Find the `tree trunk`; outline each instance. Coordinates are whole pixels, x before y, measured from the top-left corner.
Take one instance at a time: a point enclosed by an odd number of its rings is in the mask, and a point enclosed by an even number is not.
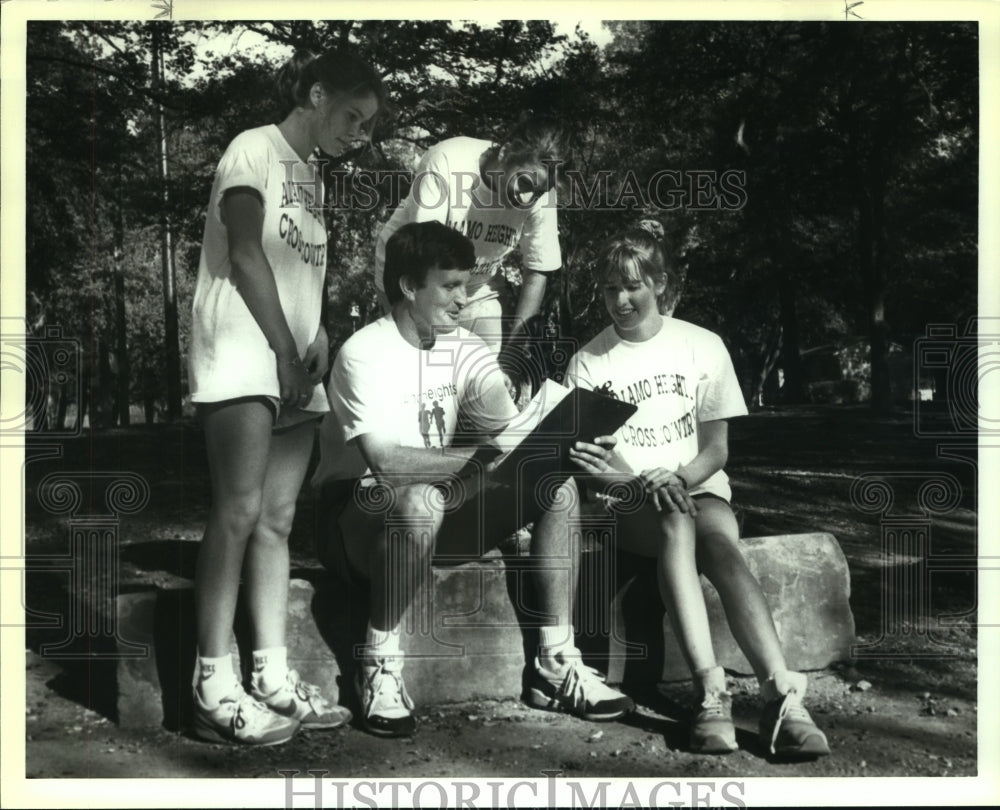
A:
[[[166,359],[167,417],[170,422],[181,417],[181,394],[180,371],[179,334],[174,261],[171,230],[168,212],[169,197],[167,188],[168,156],[163,105],[158,102],[155,117],[157,131],[158,159],[160,174],[161,198],[160,227],[161,237],[161,254],[165,315],[165,345]],[[152,42],[152,70],[158,96],[163,93],[163,60],[159,37],[159,26],[154,22]]]
[[[68,404],[68,383],[61,383],[57,390],[57,398],[55,422],[55,429],[59,431],[64,430]]]
[[[156,390],[153,371],[148,366],[144,366],[142,373],[142,390],[144,415],[146,424],[149,425],[153,424],[155,420],[155,412]]]
[[[774,370],[780,356],[783,344],[783,336],[780,325],[770,333],[759,357],[759,366],[755,363],[756,368],[752,376],[747,405],[750,410],[757,410],[763,405],[762,396],[767,381]]]
[[[117,401],[119,423],[123,426],[128,426],[130,422],[129,402],[131,375],[127,338],[125,292],[123,257],[124,229],[122,205],[122,189],[124,181],[121,165],[119,163],[118,186],[116,197],[116,216],[114,228],[114,284],[115,306],[116,344],[118,367],[118,378]]]
[[[570,293],[570,273],[565,265],[559,274],[560,287],[557,302],[557,320],[561,338],[575,338],[575,330],[573,326],[573,314]]]
[[[786,404],[800,404],[806,401],[805,385],[801,362],[796,307],[795,282],[786,268],[779,276],[779,303],[782,340],[781,345],[781,366],[784,376],[781,392],[781,401]]]
[[[96,419],[96,426],[102,429],[113,427],[117,420],[114,374],[111,364],[110,346],[105,345],[105,341],[101,340],[98,344],[98,399]]]
[[[888,326],[885,316],[886,281],[884,263],[884,226],[883,215],[884,191],[880,183],[868,183],[859,200],[859,264],[864,284],[869,331],[871,379],[871,408],[878,413],[888,412],[892,406],[892,396],[888,357],[889,349]]]

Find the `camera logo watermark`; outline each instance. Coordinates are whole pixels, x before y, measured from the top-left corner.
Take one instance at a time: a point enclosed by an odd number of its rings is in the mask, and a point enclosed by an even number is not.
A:
[[[1000,382],[1000,320],[971,318],[962,328],[955,324],[931,324],[913,346],[913,428],[915,437],[935,442],[936,457],[943,462],[960,462],[953,470],[871,471],[852,482],[851,503],[861,512],[877,516],[881,554],[880,637],[853,648],[858,658],[946,658],[958,655],[958,650],[942,637],[948,629],[976,619],[978,600],[976,576],[1000,569],[1000,557],[983,554],[982,537],[976,537],[969,549],[942,551],[941,529],[960,518],[959,509],[975,509],[979,476],[1000,448],[995,438],[1000,432],[1000,414],[990,411],[1000,399],[987,393]],[[935,577],[964,575],[970,579],[969,603],[964,610],[947,612],[935,603]],[[962,485],[971,478],[971,488]]]

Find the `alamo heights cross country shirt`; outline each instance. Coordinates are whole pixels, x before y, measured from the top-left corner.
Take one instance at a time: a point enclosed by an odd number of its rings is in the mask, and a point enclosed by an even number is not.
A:
[[[610,325],[569,360],[566,376],[567,384],[600,391],[638,406],[638,410],[616,434],[617,442],[611,466],[636,474],[657,467],[675,470],[698,455],[698,423],[745,415],[747,410],[729,355],[721,339],[711,331],[679,319],[664,317],[661,329],[652,339],[642,342],[632,342],[622,339]],[[730,501],[731,491],[725,472],[720,470],[700,485],[692,487],[691,494],[709,492]]]
[[[401,226],[412,222],[439,221],[459,231],[472,241],[475,247],[476,265],[467,286],[470,301],[486,300],[497,295],[486,283],[499,269],[505,256],[519,245],[525,269],[549,272],[559,269],[562,261],[558,238],[556,199],[555,189],[551,190],[526,209],[500,204],[499,192],[488,187],[480,175],[479,157],[492,145],[491,141],[466,137],[456,137],[441,142],[428,149],[419,162],[410,192],[378,234],[376,245],[375,282],[378,289],[384,292],[383,275],[386,242]]]
[[[227,189],[249,186],[259,193],[263,202],[262,247],[274,276],[281,305],[301,358],[319,329],[326,260],[327,236],[323,212],[323,190],[317,166],[302,162],[275,125],[244,131],[233,140],[220,160],[214,179],[206,220],[194,300],[189,364],[191,397],[193,402],[212,402],[244,396],[262,395],[276,398],[280,396],[274,353],[235,285],[228,253],[228,238],[220,204]],[[330,408],[321,383],[304,409],[323,413]]]
[[[462,328],[439,336],[431,349],[416,349],[401,336],[391,313],[358,331],[342,346],[334,362],[328,388],[331,410],[322,421],[320,432],[321,460],[311,483],[317,487],[329,480],[364,478],[370,473],[354,438],[371,433],[394,438],[400,447],[449,447],[455,433],[460,411],[471,426],[489,432],[518,415],[495,358],[481,338]],[[497,402],[506,408],[506,412],[485,414],[487,407],[495,407]]]

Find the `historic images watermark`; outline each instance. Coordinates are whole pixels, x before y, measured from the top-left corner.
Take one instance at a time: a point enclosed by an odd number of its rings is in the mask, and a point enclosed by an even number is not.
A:
[[[709,169],[662,169],[645,178],[630,169],[619,179],[611,170],[600,170],[584,175],[580,170],[566,169],[559,172],[560,194],[519,194],[519,180],[534,178],[529,172],[519,171],[506,176],[498,171],[479,173],[456,171],[446,177],[434,171],[378,170],[359,169],[348,173],[326,172],[329,161],[321,157],[311,162],[313,178],[304,180],[293,175],[293,170],[301,171],[301,164],[282,160],[286,170],[284,207],[330,208],[336,210],[370,211],[376,209],[385,199],[400,200],[409,189],[414,204],[429,211],[445,207],[468,208],[475,198],[475,206],[482,210],[497,210],[508,207],[524,210],[531,209],[540,199],[542,207],[555,207],[562,211],[610,212],[615,211],[739,211],[745,206],[748,198],[746,171],[733,169],[721,171]],[[483,190],[502,188],[504,194],[483,194]],[[547,168],[554,177],[555,164]],[[472,232],[469,238],[482,238]]]
[[[621,807],[649,808],[666,807],[747,807],[745,782],[740,781],[718,782],[714,781],[676,780],[636,783],[630,780],[560,780],[561,770],[542,770],[543,780],[498,780],[479,782],[463,780],[335,780],[323,781],[330,771],[317,770],[279,770],[279,774],[284,777],[284,807],[289,810],[296,807],[457,807],[510,807],[531,806],[583,808]]]

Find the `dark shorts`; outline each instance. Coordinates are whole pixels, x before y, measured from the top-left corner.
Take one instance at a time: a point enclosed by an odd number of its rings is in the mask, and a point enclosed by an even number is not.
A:
[[[307,411],[291,406],[282,406],[277,398],[261,395],[228,399],[215,402],[196,403],[196,409],[199,420],[203,421],[206,415],[217,411],[227,406],[255,402],[262,404],[272,413],[272,432],[280,432],[308,421],[320,419],[325,414],[313,411]]]
[[[479,559],[524,526],[537,520],[548,509],[565,508],[556,495],[562,482],[569,478],[568,473],[560,480],[550,479],[541,487],[533,488],[535,494],[526,496],[518,488],[494,483],[480,475],[462,479],[460,485],[433,484],[440,496],[438,505],[446,512],[436,537],[433,564],[437,566],[457,565]],[[369,516],[368,526],[371,531],[390,530],[393,517],[392,498],[388,487],[380,485],[376,489],[362,487],[357,480],[326,482],[318,493],[317,557],[330,571],[340,576],[347,572],[354,580],[358,575],[348,565],[340,519],[348,508]]]

